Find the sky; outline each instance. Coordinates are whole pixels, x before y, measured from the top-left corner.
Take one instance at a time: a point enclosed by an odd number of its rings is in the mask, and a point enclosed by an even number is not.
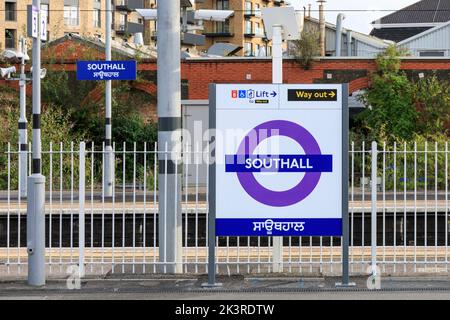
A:
[[[367,34],[371,31],[372,27],[370,23],[375,20],[414,3],[419,1],[417,0],[328,0],[325,4],[325,10],[341,10],[326,12],[326,20],[331,23],[336,24],[336,18],[339,12],[345,13],[346,17],[344,21],[344,27]],[[318,3],[314,0],[289,0],[296,9],[303,10],[303,6],[308,7],[308,4],[312,4],[312,10],[318,10]],[[318,17],[318,11],[312,11],[312,17]],[[392,10],[392,12],[376,11],[377,10]],[[345,10],[358,10],[357,12],[350,12]],[[360,10],[372,10],[367,12],[358,11]]]

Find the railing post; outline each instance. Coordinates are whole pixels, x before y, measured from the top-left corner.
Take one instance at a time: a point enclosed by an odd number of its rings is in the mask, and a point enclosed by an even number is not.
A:
[[[372,153],[371,174],[371,234],[371,265],[372,275],[376,275],[377,271],[376,263],[377,247],[377,157],[378,153],[377,148],[377,142],[373,141],[372,144],[372,148],[371,155]]]
[[[84,263],[85,238],[85,175],[85,142],[81,142],[79,148],[79,277],[81,278],[85,276]]]

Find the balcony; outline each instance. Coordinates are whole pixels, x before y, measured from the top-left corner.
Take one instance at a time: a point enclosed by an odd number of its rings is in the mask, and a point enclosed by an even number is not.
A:
[[[256,16],[257,12],[255,10],[249,9],[245,9],[244,12],[244,17],[247,18]]]
[[[234,33],[230,24],[222,22],[215,22],[217,23],[213,23],[210,25],[205,27],[202,34],[205,36],[210,37],[233,37]]]
[[[117,2],[116,0],[115,9],[118,11],[122,11],[131,12],[139,8],[144,8],[144,1],[142,0],[118,0]]]
[[[127,23],[118,23],[114,25],[114,29],[117,35],[133,34],[141,32],[145,31],[144,30],[144,25],[142,24],[130,22],[125,22]]]

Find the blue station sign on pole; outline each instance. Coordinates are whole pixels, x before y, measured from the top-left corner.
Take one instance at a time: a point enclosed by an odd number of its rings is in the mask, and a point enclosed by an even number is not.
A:
[[[136,61],[132,60],[125,60],[123,61],[77,61],[77,80],[103,81],[112,80],[136,80],[137,66]]]

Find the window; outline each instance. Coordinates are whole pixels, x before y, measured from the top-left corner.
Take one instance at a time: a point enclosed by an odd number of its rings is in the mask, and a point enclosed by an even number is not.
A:
[[[16,21],[16,3],[14,2],[7,2],[9,1],[5,2],[5,20],[8,21]]]
[[[255,16],[257,17],[261,17],[261,9],[259,4],[255,4],[254,10],[255,12]]]
[[[48,24],[50,19],[49,14],[49,4],[41,4],[41,14],[46,16],[47,18],[47,22]]]
[[[94,27],[99,28],[101,28],[101,11],[98,9],[94,9],[93,12],[93,23]]]
[[[216,29],[217,33],[229,34],[230,32],[230,25],[229,21],[224,21],[226,22],[216,22]]]
[[[263,28],[262,28],[260,23],[255,23],[255,33],[260,36],[263,36],[264,35],[264,31]]]
[[[245,41],[244,48],[244,56],[253,56],[253,48],[252,43],[246,42]]]
[[[228,10],[230,8],[229,5],[229,0],[217,0],[216,7],[217,5],[217,9],[222,10]]]
[[[252,22],[249,20],[245,20],[245,34],[252,34]]]
[[[71,26],[78,26],[79,24],[79,7],[74,5],[64,5],[64,21],[66,25]]]
[[[255,47],[255,55],[257,56],[261,56],[261,46],[258,44],[256,44]]]
[[[445,56],[445,52],[443,51],[420,51],[419,54],[420,57],[443,57]]]
[[[252,3],[250,1],[246,1],[245,4],[245,14],[252,14]]]
[[[8,49],[15,49],[16,47],[16,30],[12,29],[5,29],[5,48]]]
[[[120,14],[119,17],[118,30],[123,31],[127,30],[126,29],[126,15]]]

